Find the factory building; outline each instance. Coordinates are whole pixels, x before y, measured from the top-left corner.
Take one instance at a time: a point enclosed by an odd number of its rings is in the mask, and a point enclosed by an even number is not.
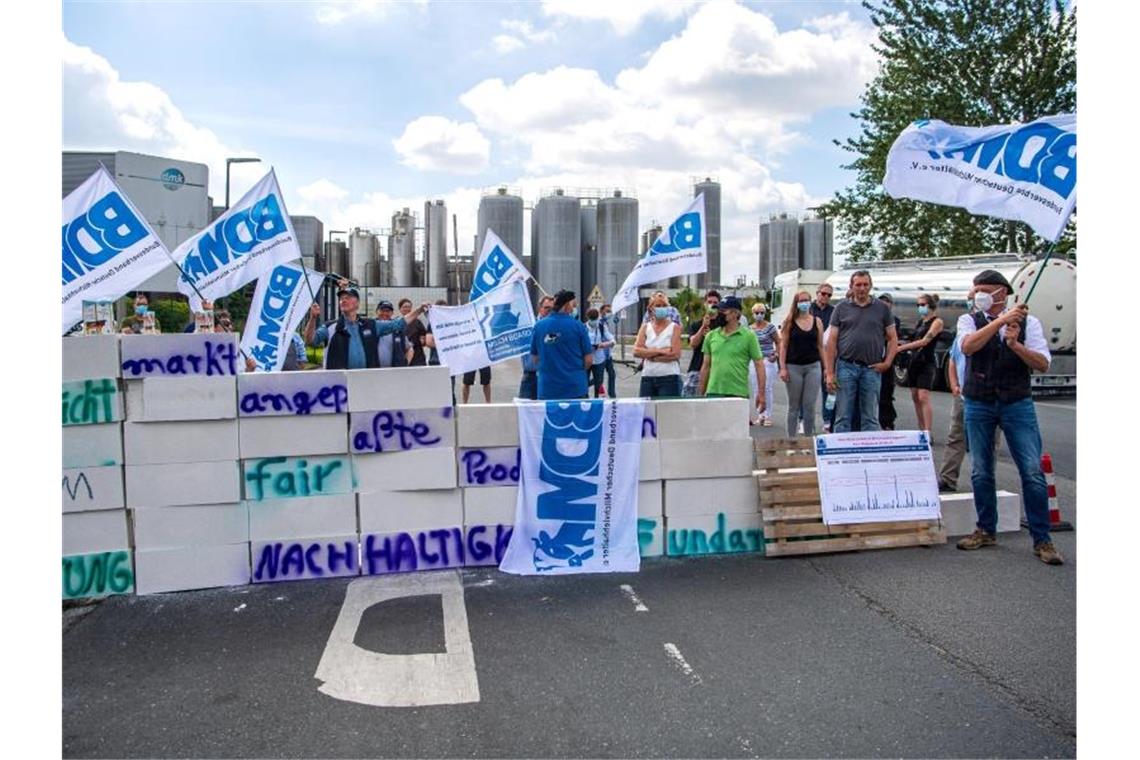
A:
[[[785,213],[771,215],[767,222],[761,222],[759,228],[759,285],[768,289],[776,275],[797,269],[829,270],[833,268],[833,220],[810,218],[800,220]]]

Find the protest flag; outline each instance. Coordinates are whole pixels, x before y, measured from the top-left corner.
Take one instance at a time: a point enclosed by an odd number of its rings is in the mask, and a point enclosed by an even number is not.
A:
[[[613,312],[618,313],[638,301],[637,290],[639,286],[664,280],[674,276],[707,272],[707,253],[705,215],[705,195],[701,193],[693,199],[681,214],[663,231],[629,273],[612,302]]]

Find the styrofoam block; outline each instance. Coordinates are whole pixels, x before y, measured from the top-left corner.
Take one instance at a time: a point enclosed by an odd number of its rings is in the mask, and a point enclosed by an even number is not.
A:
[[[134,576],[131,549],[121,549],[114,551],[99,552],[80,555],[64,556],[62,562],[63,579],[62,594],[64,599],[101,597],[116,594],[128,594],[134,591]]]
[[[464,549],[466,566],[487,566],[500,564],[513,534],[513,524],[468,524],[463,528],[466,541]]]
[[[124,422],[124,446],[126,463],[134,465],[183,463],[211,461],[234,461],[239,458],[238,437],[238,422],[236,418],[225,420],[203,420],[172,422]]]
[[[238,350],[238,335],[219,333],[191,333],[185,334],[141,335],[125,336],[120,343],[121,373],[124,378],[136,378],[153,376],[220,375],[237,375],[242,359]]]
[[[510,525],[514,524],[518,494],[518,486],[504,486],[500,487],[462,489],[463,495],[463,516],[465,525],[498,524]]]
[[[144,379],[135,379],[133,380],[122,380],[123,392],[125,411],[125,419],[133,421],[143,420],[145,416],[143,396],[143,387]]]
[[[116,378],[120,376],[120,356],[119,351],[120,335],[82,335],[62,338],[62,379],[65,381],[107,377]]]
[[[748,411],[748,400],[740,398],[694,398],[690,399],[663,400],[657,401],[657,433],[661,440],[688,440],[707,441],[749,438]]]
[[[347,377],[349,412],[359,412],[381,409],[409,409],[446,406],[451,404],[452,395],[449,369],[445,366],[426,366],[376,369],[346,370]]]
[[[254,542],[276,540],[325,537],[358,533],[357,520],[356,495],[351,493],[328,496],[285,499],[270,499],[259,502],[248,502],[250,540]]]
[[[973,532],[977,523],[977,514],[972,493],[940,494],[942,525],[948,536],[966,535]],[[1020,520],[1022,511],[1020,495],[999,489],[997,493],[998,523],[997,532],[1015,532],[1020,530]]]
[[[665,532],[664,519],[660,514],[655,516],[647,517],[639,516],[637,520],[639,548],[640,557],[649,557],[662,556],[664,552],[664,536]]]
[[[341,370],[317,370],[301,372],[247,373],[239,375],[237,381],[238,408],[240,416],[257,416],[342,414],[348,412],[348,390],[346,373]]]
[[[724,440],[713,442],[703,442],[692,440],[660,440],[660,478],[666,480],[689,478],[702,478],[748,476],[753,472],[753,443],[751,438],[737,440]]]
[[[67,426],[62,429],[63,447],[62,466],[67,469],[94,466],[122,465],[123,461],[123,442],[122,423],[105,423],[107,424]]]
[[[518,407],[512,403],[497,403],[495,404],[465,404],[456,408],[457,441],[459,447],[480,447],[519,446],[518,426]]]
[[[273,582],[360,575],[359,536],[354,532],[338,536],[326,536],[251,542],[252,578],[254,583]]]
[[[660,517],[663,513],[663,492],[662,481],[657,480],[653,481],[642,481],[638,483],[638,517]]]
[[[370,575],[461,567],[466,565],[466,536],[461,526],[384,533],[361,533],[361,556],[362,574]]]
[[[349,439],[350,451],[355,454],[392,453],[421,448],[446,447],[454,448],[456,440],[454,410],[451,406],[414,409],[388,409],[349,413]]]
[[[130,548],[127,524],[127,512],[122,509],[68,513],[63,515],[63,555],[75,555],[119,550]]]
[[[666,540],[665,538],[666,554],[670,556],[685,556],[707,554],[763,551],[763,536],[761,515],[757,513],[720,513],[706,515],[690,515],[665,518]]]
[[[454,488],[439,490],[372,492],[362,492],[358,494],[360,533],[389,533],[401,531],[423,530],[454,526],[463,524],[463,498],[461,489]]]
[[[122,394],[119,389],[118,380],[110,377],[68,381],[63,381],[62,386],[62,422],[63,426],[101,424],[123,421],[124,415]]]
[[[138,412],[140,416],[130,419],[134,421],[158,422],[165,421],[231,419],[236,417],[236,378],[232,376],[148,377],[141,381],[129,381],[141,385],[141,409],[127,409]]]
[[[199,545],[214,545],[249,542],[249,512],[245,504],[240,502],[228,504],[151,507],[132,509],[135,548],[139,550],[163,549]]]
[[[249,543],[237,543],[224,545],[183,547],[174,549],[140,550],[135,552],[136,578],[136,592],[141,595],[166,592],[227,586],[246,585],[251,582]]]
[[[358,485],[359,492],[427,490],[432,489],[452,489],[457,487],[455,448],[430,448],[404,452],[370,455],[356,455],[352,457]]]
[[[460,449],[457,454],[459,485],[464,488],[475,487],[500,487],[519,484],[521,474],[521,450],[517,445],[507,447],[475,448]]]
[[[756,479],[751,475],[744,477],[677,479],[665,480],[664,512],[665,516],[705,515],[719,512],[730,513],[754,513],[759,511],[759,491]]]
[[[203,504],[235,503],[241,500],[241,484],[239,467],[236,461],[219,461],[175,464],[128,465],[124,468],[126,487],[126,501],[128,507],[150,507]]]
[[[62,512],[73,512],[112,509],[122,509],[125,505],[125,493],[122,466],[106,466],[64,469],[62,479]]]
[[[243,417],[238,420],[239,449],[241,458],[258,458],[276,456],[294,456],[348,453],[347,415],[284,416]]]
[[[662,472],[661,443],[658,439],[642,438],[639,462],[639,481],[658,481],[662,479]]]
[[[643,407],[642,438],[659,438],[657,430],[657,402],[653,400],[645,400]]]
[[[347,455],[306,455],[293,457],[277,456],[241,460],[241,467],[244,498],[251,501],[262,501],[268,499],[294,498],[352,493],[356,486],[352,459]]]

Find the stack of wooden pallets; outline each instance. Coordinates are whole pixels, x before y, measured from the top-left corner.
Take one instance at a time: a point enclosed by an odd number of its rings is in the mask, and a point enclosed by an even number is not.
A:
[[[816,467],[813,438],[802,436],[795,438],[763,439],[755,442],[757,476],[766,555],[771,557],[937,544],[946,543],[946,533],[938,520],[870,523],[829,526],[823,523]]]

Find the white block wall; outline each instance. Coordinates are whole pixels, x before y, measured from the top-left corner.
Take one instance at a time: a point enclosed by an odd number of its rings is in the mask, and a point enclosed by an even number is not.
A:
[[[352,456],[354,470],[356,474],[358,491],[362,493],[380,491],[406,491],[452,489],[457,487],[456,449],[452,448],[429,448],[403,452],[356,455]]]
[[[463,493],[459,488],[434,490],[373,492],[360,493],[358,497],[360,534],[386,534],[401,531],[418,531],[430,529],[462,526],[464,522]]]
[[[82,511],[116,509],[125,508],[125,492],[122,466],[109,466],[76,468],[63,470],[62,506],[64,513]]]
[[[716,398],[693,401],[683,399],[657,401],[657,437],[663,441],[668,440],[718,441],[749,438],[748,411],[748,401],[740,398]]]
[[[270,499],[258,502],[247,502],[249,518],[249,535],[251,541],[282,540],[358,534],[356,495],[352,494],[340,494],[331,496],[282,499]]]
[[[128,381],[128,393],[133,393],[139,403],[129,403],[130,410],[135,413],[132,421],[147,422],[228,419],[236,418],[236,378],[232,376],[189,376],[185,377],[153,377]]]
[[[665,518],[666,537],[665,549],[668,556],[685,556],[720,553],[753,552],[762,551],[762,522],[760,513],[721,513],[716,514],[692,515]]]
[[[63,515],[63,552],[65,556],[126,549],[130,548],[126,511],[121,509],[69,513]]]
[[[519,446],[518,427],[518,407],[512,403],[497,403],[495,404],[468,404],[459,406],[456,410],[457,436],[457,446],[465,447]]]
[[[138,550],[168,549],[191,546],[235,544],[249,541],[249,510],[244,503],[137,508],[132,510],[135,544]]]
[[[91,335],[67,337],[62,338],[62,380],[66,381],[107,377],[117,378],[121,375],[119,352],[120,335]]]
[[[663,491],[663,482],[658,480],[652,481],[641,481],[638,485],[638,517],[659,517],[663,515],[664,496]]]
[[[218,461],[183,464],[127,465],[125,471],[127,506],[132,507],[151,507],[202,504],[235,503],[242,500],[240,474],[237,461]]]
[[[136,592],[141,595],[166,592],[250,584],[251,578],[249,543],[232,544],[152,550],[135,550]]]
[[[234,461],[239,458],[238,435],[238,422],[236,418],[225,420],[199,420],[176,422],[126,422],[123,426],[125,461],[139,465],[229,461]]]
[[[238,447],[242,458],[336,454],[348,453],[347,414],[322,414],[302,416],[270,416],[242,417],[238,422]]]
[[[665,481],[664,514],[670,517],[714,514],[718,512],[731,513],[755,513],[759,511],[759,495],[757,480],[751,476],[744,477],[677,479]]]
[[[447,406],[451,404],[451,385],[449,369],[443,366],[351,370],[346,371],[349,397],[349,412],[361,412],[382,409],[408,409],[437,406]]]
[[[704,442],[691,440],[664,440],[660,441],[661,479],[692,478],[742,477],[751,475],[753,468],[753,443],[751,438]]]
[[[957,536],[971,534],[976,527],[977,515],[972,493],[940,494],[942,522],[948,536]],[[1015,532],[1020,530],[1020,522],[1022,511],[1020,495],[999,489],[997,496],[998,521],[997,532]]]
[[[463,488],[463,525],[493,525],[497,524],[514,525],[518,493],[518,486],[505,486],[507,487]]]
[[[64,426],[62,430],[63,446],[63,465],[64,469],[95,466],[123,465],[123,439],[122,422],[100,424]]]

